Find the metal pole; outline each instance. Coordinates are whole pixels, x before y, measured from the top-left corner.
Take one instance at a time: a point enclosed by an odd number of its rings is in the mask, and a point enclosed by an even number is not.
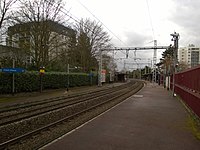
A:
[[[166,76],[167,72],[167,71],[166,67],[167,69],[166,65],[165,63],[165,65],[164,68],[165,66],[164,71],[163,80],[164,88],[166,88],[166,78],[167,74]]]
[[[102,81],[101,83],[102,77],[102,73],[101,75],[102,69],[102,50],[101,49],[99,50],[100,56],[99,65],[99,69],[98,82],[98,86],[102,87],[100,86],[102,86]]]
[[[126,63],[124,59],[124,71],[126,71]]]
[[[42,91],[42,73],[40,73],[40,94]]]
[[[14,97],[15,89],[15,75],[16,74],[12,73],[12,94]],[[15,68],[15,61],[13,57],[13,68]]]
[[[171,89],[170,88],[170,75],[168,70],[168,74],[167,72],[168,76],[168,77],[167,90]]]
[[[176,42],[176,40],[174,40],[174,54],[173,67],[173,84],[172,95],[175,96],[175,80],[176,66],[175,68],[176,64],[175,57],[176,46],[175,48]]]
[[[69,83],[70,85],[69,78],[69,64],[67,64],[67,92],[69,89]]]
[[[43,81],[42,81],[44,73],[45,73],[45,68],[46,67],[42,66],[40,68],[40,75],[39,73],[40,79],[40,92],[42,92],[43,88]]]
[[[153,62],[153,81],[155,84],[157,79],[156,78],[157,75],[156,72],[156,66],[157,52],[157,40],[154,40],[154,49]]]
[[[90,78],[90,84],[92,87],[93,80],[93,76],[91,71]]]
[[[174,69],[173,74],[173,90],[172,88],[173,91],[172,92],[173,96],[177,96],[175,94],[175,75],[177,71],[176,65],[177,63],[177,58],[178,46],[179,34],[175,32],[174,33],[169,35],[173,36],[172,40],[174,41],[174,54],[173,52],[174,56],[173,65]]]

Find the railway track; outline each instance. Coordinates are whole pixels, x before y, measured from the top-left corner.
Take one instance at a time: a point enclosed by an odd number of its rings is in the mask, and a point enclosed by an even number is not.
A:
[[[1,109],[0,114],[0,126],[15,122],[35,116],[52,111],[80,103],[82,103],[86,101],[91,99],[98,98],[107,94],[111,94],[113,92],[120,90],[129,86],[129,84],[133,84],[134,83],[130,83],[125,85],[116,87],[114,88],[106,89],[95,91],[91,93],[82,93],[82,94],[77,96],[77,95],[62,97],[55,98],[51,99],[47,99],[39,102],[34,102],[26,104],[26,103],[21,106],[15,107],[17,106],[12,106]]]
[[[53,102],[65,99],[74,98],[86,95],[87,96],[89,94],[93,94],[109,90],[110,89],[111,89],[110,87],[106,87],[106,88],[89,91],[84,92],[76,94],[74,94],[66,96],[62,96],[54,98],[45,99],[37,101],[34,101],[22,103],[11,105],[0,107],[0,115],[5,112],[14,111],[20,109],[26,108],[39,105],[43,105],[44,104]],[[123,86],[127,86],[127,84],[123,85],[121,85],[120,88],[122,87]],[[113,88],[119,88],[117,85],[116,87]]]
[[[59,98],[59,103],[60,104],[56,103],[57,107],[50,109],[53,105],[55,101],[51,100],[48,103],[45,99],[45,103],[41,104],[34,104],[34,108],[29,104],[19,108],[12,109],[11,112],[19,111],[18,115],[23,117],[16,119],[12,119],[9,121],[4,121],[0,127],[0,130],[8,128],[9,130],[6,134],[3,138],[0,145],[0,149],[5,149],[10,147],[12,149],[17,149],[12,147],[12,145],[16,145],[16,143],[20,143],[28,138],[32,140],[32,136],[39,135],[42,133],[47,132],[54,130],[61,129],[57,126],[61,126],[64,124],[69,124],[68,122],[71,120],[89,112],[103,106],[104,105],[108,105],[108,103],[112,103],[118,99],[120,99],[119,101],[128,97],[142,88],[143,83],[139,82],[134,82],[136,83],[131,82],[131,83],[125,85],[110,89],[100,91],[92,93],[85,94],[77,96],[65,98],[65,102],[63,102],[63,99]],[[12,132],[10,129],[13,125],[17,128],[23,128],[24,132],[19,131],[19,132],[14,134],[14,136],[9,136]],[[40,125],[38,125],[31,127],[35,119],[39,120]],[[42,111],[33,114],[31,113],[35,111],[41,109]],[[10,118],[8,114],[0,117]],[[2,114],[6,114],[7,110],[0,113]],[[44,144],[39,143],[37,148]],[[14,116],[14,113],[10,113],[11,116]],[[28,116],[23,116],[25,112]],[[53,138],[60,136],[59,134]],[[47,121],[47,119],[50,120],[51,121]],[[63,135],[66,131],[62,133]],[[28,108],[29,110],[25,110]],[[81,117],[81,119],[83,118],[85,117]],[[66,112],[68,113],[63,113]],[[93,117],[93,112],[92,115]]]

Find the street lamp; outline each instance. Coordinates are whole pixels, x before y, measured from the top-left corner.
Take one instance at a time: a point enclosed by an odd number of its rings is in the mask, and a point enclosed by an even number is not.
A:
[[[70,81],[70,70],[77,69],[82,68],[80,67],[75,66],[72,68],[70,68],[69,62],[67,65],[67,91],[69,91]]]
[[[173,74],[173,91],[172,92],[173,96],[177,96],[175,94],[175,74],[177,71],[176,66],[177,68],[177,60],[178,46],[178,41],[180,37],[179,33],[173,32],[175,33],[170,34],[172,37],[172,39],[170,40],[174,41],[174,47],[173,45],[174,50],[173,55],[173,65],[174,69]]]

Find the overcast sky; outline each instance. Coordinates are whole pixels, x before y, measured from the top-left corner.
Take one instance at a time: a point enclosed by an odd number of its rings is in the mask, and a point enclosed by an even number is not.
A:
[[[186,46],[189,44],[194,44],[198,46],[200,45],[200,27],[199,23],[200,13],[199,6],[200,8],[200,0],[66,0],[66,8],[74,17],[81,18],[90,18],[95,20],[99,19],[106,27],[103,28],[108,32],[112,39],[112,43],[117,47],[132,46],[132,47],[139,46],[153,46],[152,40],[157,40],[158,46],[167,46],[171,44],[171,39],[170,34],[175,31],[180,34],[180,46]],[[153,51],[151,50],[149,51],[137,52],[137,57],[141,57],[147,59],[153,57]],[[162,50],[158,50],[158,61],[161,55]],[[130,57],[134,57],[134,53],[130,52]],[[120,56],[118,55],[115,57],[126,57],[121,54]],[[93,12],[93,15],[87,11]],[[128,62],[130,60],[124,60]],[[87,9],[83,7],[87,7]]]

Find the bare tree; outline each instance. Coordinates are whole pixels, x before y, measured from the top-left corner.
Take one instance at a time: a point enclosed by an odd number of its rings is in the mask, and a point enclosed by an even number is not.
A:
[[[4,43],[6,41],[2,39],[6,38],[6,31],[8,26],[6,25],[8,25],[8,21],[11,17],[12,16],[11,13],[13,6],[14,2],[15,4],[17,0],[0,0],[0,44]]]
[[[0,28],[2,28],[3,22],[8,19],[9,19],[9,16],[7,14],[9,10],[10,10],[12,6],[17,0],[1,0],[0,3]]]
[[[183,71],[189,68],[189,65],[185,62],[181,62],[183,61],[179,62],[178,67],[178,71]]]
[[[113,57],[112,57],[108,55],[103,54],[102,56],[103,64],[103,68],[107,70],[109,72],[115,72],[116,68],[117,70],[117,65],[114,60]]]
[[[64,14],[62,10],[64,5],[62,0],[20,0],[20,9],[16,13],[15,18],[16,24],[12,27],[10,27],[9,32],[11,43],[15,42],[12,36],[20,32],[21,41],[17,40],[15,41],[19,46],[19,42],[22,41],[21,46],[26,49],[28,54],[32,57],[32,62],[35,67],[39,67],[42,65],[49,65],[51,61],[55,61],[55,59],[59,57],[64,53],[65,53],[68,47],[68,43],[66,37],[71,34],[72,30],[62,25],[64,22]]]
[[[107,48],[111,46],[110,41],[111,40],[107,32],[104,31],[101,25],[95,21],[91,21],[90,19],[81,19],[81,21],[75,25],[76,30],[78,34],[77,37],[78,35],[77,42],[78,40],[77,47],[77,57],[78,55],[80,59],[79,60],[78,59],[80,66],[81,64],[85,71],[89,71],[93,64],[97,64],[97,61],[99,49]],[[96,61],[96,62],[92,62],[92,61]]]
[[[111,46],[110,41],[111,40],[107,32],[105,32],[101,24],[95,21],[91,21],[90,19],[81,19],[80,23],[77,23],[76,25],[76,29],[79,34],[85,33],[88,38],[89,38],[89,42],[91,47],[92,56],[93,55],[95,56],[98,52],[99,49],[107,48]]]

